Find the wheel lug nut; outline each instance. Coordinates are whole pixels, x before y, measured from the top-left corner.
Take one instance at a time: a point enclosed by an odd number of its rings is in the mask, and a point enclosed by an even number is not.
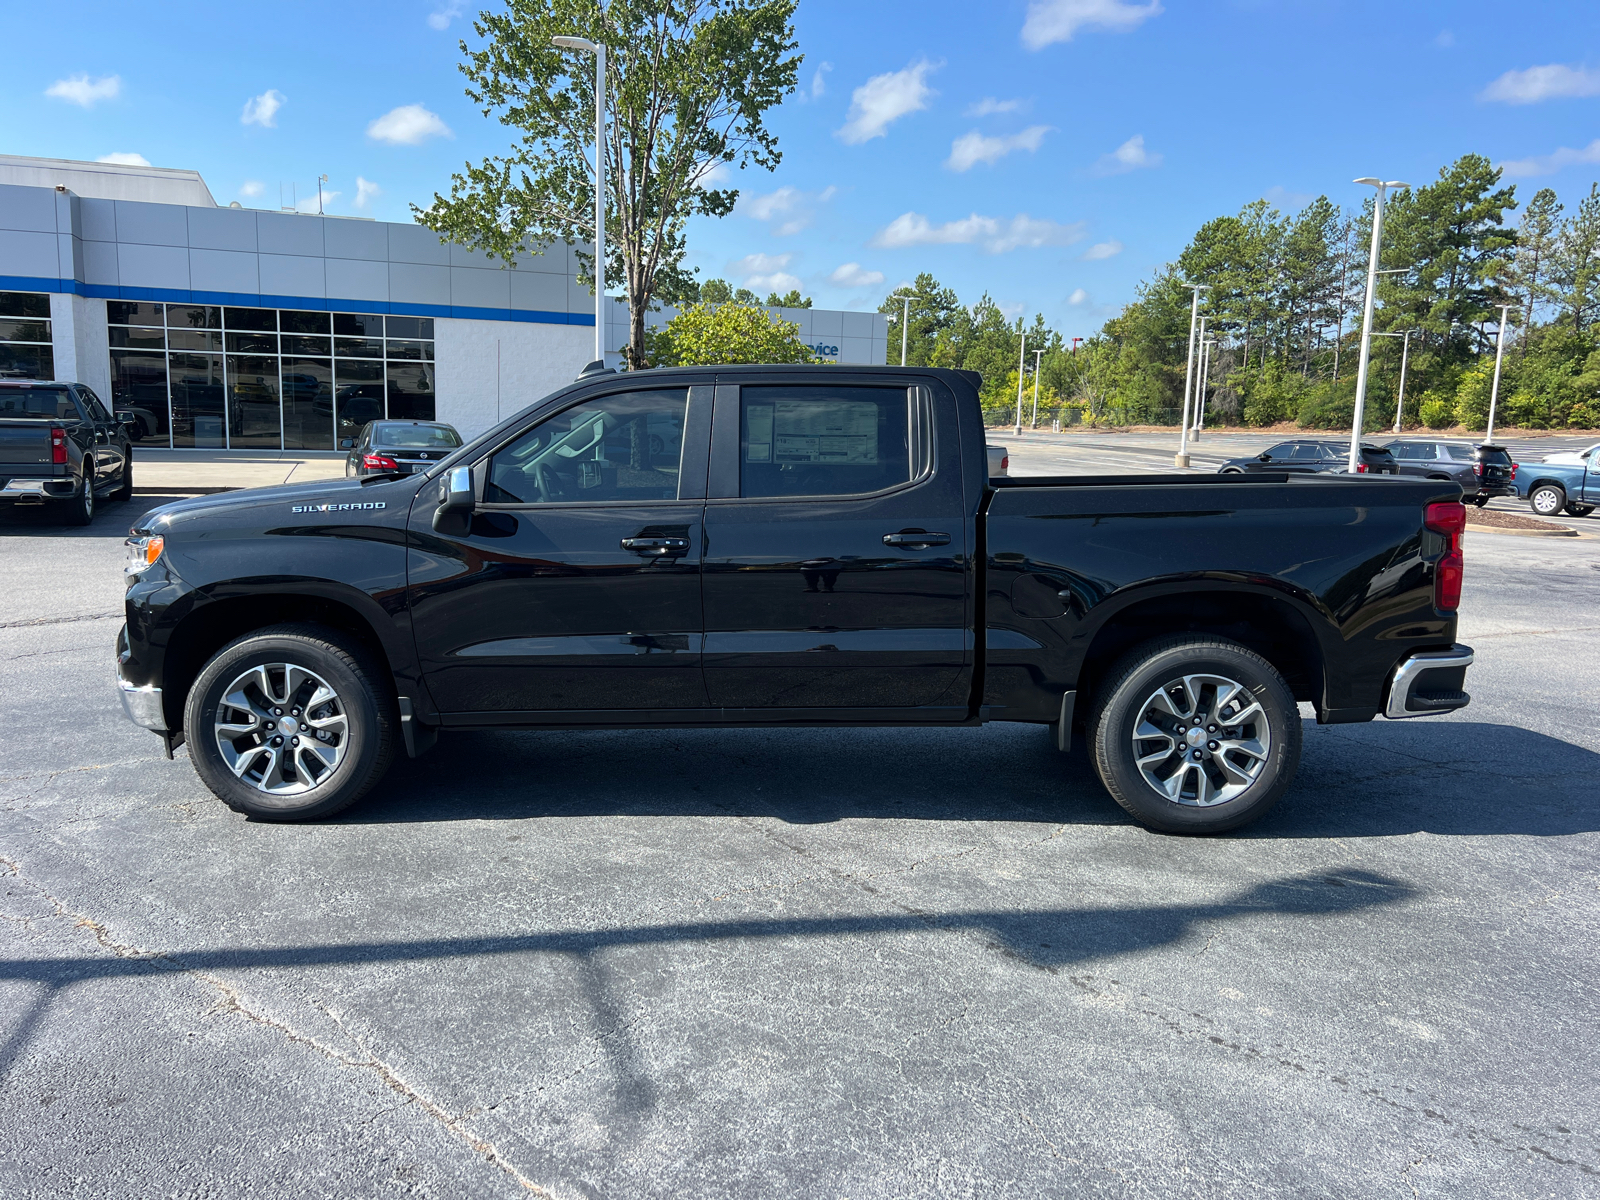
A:
[[[1218,726],[1214,723],[1207,726],[1208,732],[1214,733],[1218,731]]]
[[[1217,751],[1219,748],[1219,742],[1212,740],[1207,742],[1207,749],[1213,752]]]
[[[1200,761],[1203,757],[1203,753],[1197,749],[1191,754],[1194,761]]]
[[[272,711],[275,716],[283,716],[283,709],[276,707]]]
[[[299,737],[292,737],[290,743],[292,747],[297,747],[299,744]]]
[[[271,739],[271,745],[274,747],[280,747],[283,742],[283,738],[280,736],[276,736]]]

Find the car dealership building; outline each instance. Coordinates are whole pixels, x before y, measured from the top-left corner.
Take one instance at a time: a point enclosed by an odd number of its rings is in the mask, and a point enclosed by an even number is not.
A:
[[[594,354],[594,295],[578,281],[574,248],[559,243],[508,266],[450,243],[420,225],[217,205],[198,172],[0,155],[0,377],[71,380],[84,383],[118,408],[133,411],[139,444],[199,449],[334,450],[366,421],[386,417],[445,420],[469,438],[570,380]],[[801,338],[824,358],[843,363],[882,364],[887,351],[887,318],[881,314],[803,309],[771,309],[800,325]],[[614,299],[605,334],[609,362],[627,339],[627,305]],[[647,318],[655,326],[673,315],[669,308]]]

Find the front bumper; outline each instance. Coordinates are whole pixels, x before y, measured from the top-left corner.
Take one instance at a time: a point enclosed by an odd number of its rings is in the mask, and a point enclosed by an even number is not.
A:
[[[162,689],[148,685],[136,686],[118,676],[119,694],[124,711],[130,720],[146,729],[166,733],[166,721],[164,713]]]
[[[1439,714],[1463,708],[1470,702],[1470,696],[1463,690],[1465,670],[1475,661],[1471,647],[1458,644],[1448,650],[1416,652],[1403,660],[1393,673],[1384,710],[1385,717],[1396,719]]]

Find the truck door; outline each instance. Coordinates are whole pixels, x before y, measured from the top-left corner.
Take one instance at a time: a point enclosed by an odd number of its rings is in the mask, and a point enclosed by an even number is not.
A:
[[[120,476],[124,456],[121,444],[120,430],[112,415],[94,393],[87,386],[77,385],[78,398],[86,414],[93,423],[94,433],[93,437],[96,487],[102,486]]]
[[[879,716],[960,720],[966,715],[972,662],[967,601],[971,556],[966,540],[955,401],[941,386],[889,386],[841,375],[839,383],[800,382],[739,385],[718,381],[713,428],[703,587],[706,627],[705,678],[712,705],[793,719]]]
[[[1600,453],[1591,453],[1588,457],[1582,481],[1584,503],[1589,504],[1600,504]]]
[[[537,713],[706,708],[700,664],[702,632],[700,581],[706,452],[710,419],[711,387],[629,387],[622,376],[614,389],[538,416],[473,466],[479,502],[464,533],[434,531],[435,484],[418,496],[410,519],[409,600],[419,657],[433,701],[443,713]]]

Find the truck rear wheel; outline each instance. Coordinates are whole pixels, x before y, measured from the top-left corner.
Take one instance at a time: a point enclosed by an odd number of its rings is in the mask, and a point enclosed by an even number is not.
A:
[[[187,696],[184,734],[195,770],[207,787],[234,810],[265,821],[296,821],[327,817],[353,804],[382,778],[393,758],[398,720],[397,705],[385,671],[362,647],[319,625],[296,624],[272,627],[251,633],[222,648],[205,666]]]
[[[85,478],[81,491],[78,495],[66,500],[53,502],[59,506],[57,514],[63,523],[74,526],[86,526],[92,523],[95,510],[95,500],[92,478]]]
[[[1298,765],[1302,738],[1300,717],[1290,688],[1269,662],[1243,646],[1224,639],[1187,635],[1158,640],[1136,648],[1111,668],[1090,717],[1089,730],[1097,773],[1114,799],[1141,824],[1166,833],[1207,834],[1235,829],[1264,815],[1289,787]]]

